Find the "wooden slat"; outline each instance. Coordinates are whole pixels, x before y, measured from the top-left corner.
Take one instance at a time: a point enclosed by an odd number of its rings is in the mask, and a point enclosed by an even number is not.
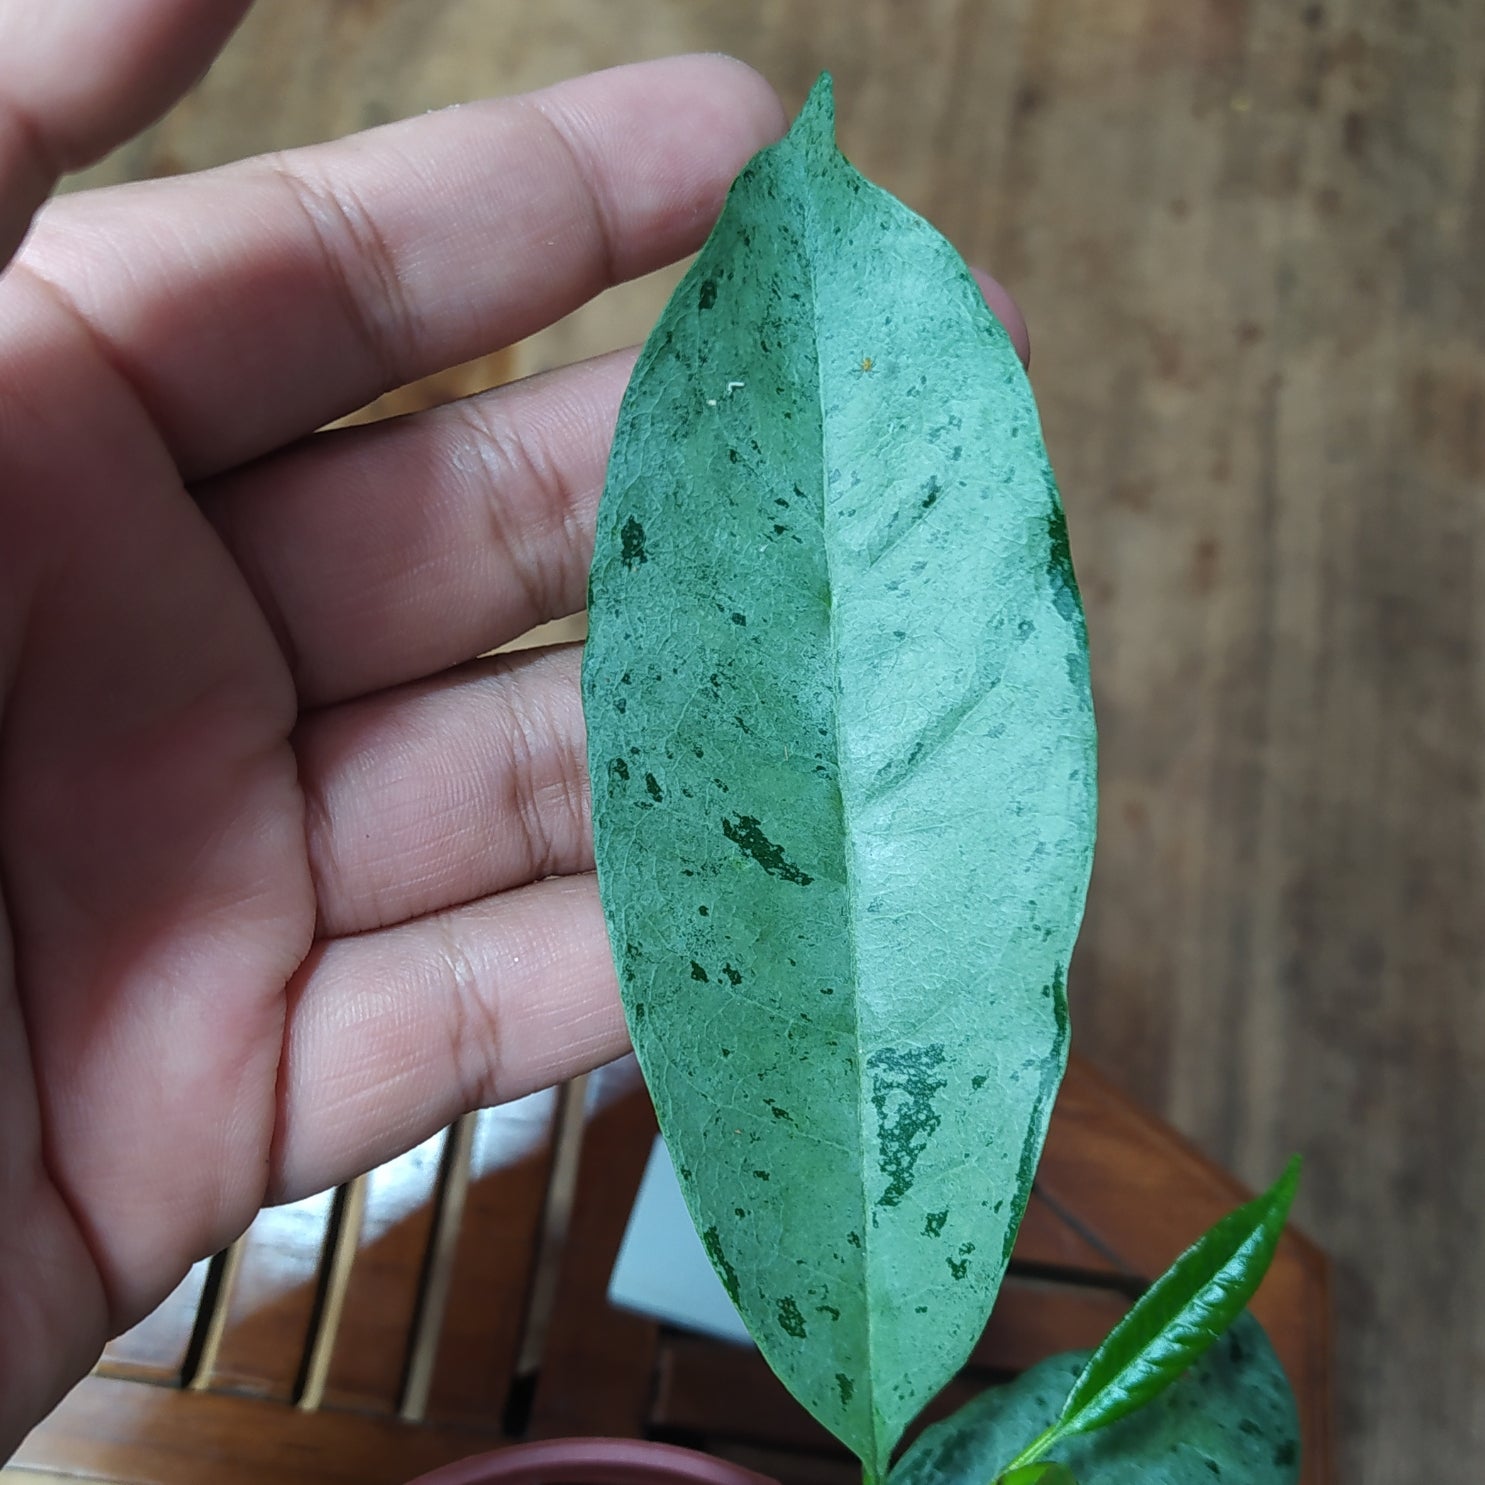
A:
[[[323,1404],[393,1414],[398,1406],[432,1219],[432,1205],[444,1132],[378,1168],[367,1177],[359,1246],[353,1263],[326,1379]]]
[[[298,1202],[262,1211],[240,1243],[237,1269],[226,1300],[226,1316],[217,1353],[197,1381],[207,1389],[228,1390],[286,1401],[292,1400],[301,1374],[316,1303],[318,1276],[334,1193],[324,1192]]]
[[[463,1221],[452,1253],[448,1297],[425,1414],[431,1420],[498,1429],[507,1402],[525,1315],[551,1161],[551,1135],[558,1094],[550,1090],[480,1114],[475,1128]]]
[[[445,1317],[454,1255],[458,1244],[467,1193],[476,1117],[471,1113],[458,1119],[448,1132],[441,1158],[433,1219],[408,1354],[407,1372],[399,1401],[398,1415],[407,1422],[424,1420]]]
[[[829,1455],[777,1450],[726,1440],[707,1440],[707,1451],[777,1481],[782,1485],[860,1485],[861,1471],[859,1463],[841,1451]]]
[[[210,1259],[198,1313],[197,1328],[186,1370],[185,1385],[192,1390],[204,1390],[208,1387],[221,1346],[229,1315],[229,1302],[243,1250],[243,1240],[239,1239]]]
[[[657,1361],[655,1397],[650,1419],[652,1427],[701,1437],[746,1441],[779,1449],[832,1453],[841,1448],[829,1433],[796,1403],[754,1348],[716,1343],[695,1335],[666,1332],[661,1339]]]
[[[210,1260],[202,1260],[193,1266],[179,1285],[156,1310],[108,1344],[99,1363],[99,1369],[110,1375],[164,1383],[178,1383],[182,1377],[198,1316],[198,1312]]]
[[[46,1423],[23,1442],[15,1461],[26,1468],[133,1482],[137,1485],[317,1485],[403,1485],[418,1474],[489,1447],[487,1437],[462,1430],[418,1427],[390,1420],[333,1411],[303,1412],[268,1399],[200,1392],[186,1392],[93,1375],[72,1391]]]
[[[335,1191],[322,1261],[319,1290],[296,1399],[297,1406],[306,1410],[318,1409],[323,1400],[360,1237],[366,1197],[367,1178],[360,1176]]]
[[[1109,1252],[1092,1241],[1038,1190],[1034,1190],[1027,1206],[1012,1255],[1014,1263],[1084,1271],[1091,1274],[1131,1277]]]
[[[537,1257],[534,1263],[516,1366],[519,1378],[532,1379],[540,1366],[556,1304],[581,1167],[582,1150],[589,1108],[587,1075],[581,1075],[562,1086],[554,1118],[550,1169],[542,1214]]]
[[[703,1440],[707,1450],[717,1450],[724,1442],[821,1455],[844,1455],[844,1448],[794,1401],[754,1348],[721,1344],[699,1336],[667,1331],[661,1335],[656,1365],[656,1389],[649,1422],[653,1431]],[[996,1379],[991,1372],[972,1368],[958,1375],[935,1397],[904,1435],[909,1442],[925,1427],[957,1410]]]
[[[589,1109],[577,1188],[557,1292],[532,1403],[529,1431],[534,1438],[573,1435],[639,1436],[645,1429],[658,1327],[651,1322],[608,1305],[607,1286],[656,1129],[654,1113],[631,1057],[589,1076]]]

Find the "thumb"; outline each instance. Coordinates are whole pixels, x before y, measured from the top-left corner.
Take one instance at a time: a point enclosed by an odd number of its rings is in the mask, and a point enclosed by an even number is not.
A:
[[[0,77],[0,266],[13,256],[33,216],[63,173],[92,162],[157,118],[198,78],[246,12],[248,0],[51,0],[5,0],[0,5],[0,55],[6,62]]]
[[[1025,319],[1019,307],[1008,291],[986,271],[972,264],[969,269],[988,305],[1007,331],[1023,365],[1029,369],[1031,352],[1029,333]]]

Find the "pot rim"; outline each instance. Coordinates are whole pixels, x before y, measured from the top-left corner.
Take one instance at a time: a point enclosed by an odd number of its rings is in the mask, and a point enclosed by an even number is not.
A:
[[[595,1437],[542,1440],[518,1444],[457,1460],[418,1477],[408,1485],[552,1485],[642,1485],[649,1481],[672,1482],[676,1485],[777,1485],[776,1481],[738,1464],[683,1447],[644,1439]]]

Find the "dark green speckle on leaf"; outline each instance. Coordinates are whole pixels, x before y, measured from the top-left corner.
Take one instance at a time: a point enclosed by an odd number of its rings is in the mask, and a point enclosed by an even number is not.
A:
[[[778,1302],[778,1320],[781,1329],[796,1339],[804,1339],[807,1333],[804,1318],[796,1302],[793,1297],[783,1297]]]
[[[1083,621],[1082,603],[1072,564],[1065,514],[1059,503],[1054,505],[1046,520],[1049,545],[1048,574],[1057,611],[1064,619],[1081,625]]]
[[[734,1304],[739,1303],[739,1286],[737,1273],[724,1254],[718,1229],[713,1225],[702,1234],[704,1247],[710,1260],[717,1271],[725,1289]]]
[[[882,1048],[866,1060],[871,1075],[871,1101],[877,1116],[878,1161],[888,1183],[877,1201],[883,1206],[897,1206],[912,1187],[917,1163],[943,1120],[933,1101],[946,1085],[946,1078],[932,1076],[945,1064],[945,1049],[940,1045],[910,1049]]]
[[[632,569],[642,564],[647,560],[645,546],[645,530],[637,519],[631,517],[625,522],[622,532],[621,560],[625,568]]]
[[[722,819],[722,833],[771,875],[800,886],[811,885],[813,878],[800,870],[787,859],[781,847],[766,837],[757,818],[745,815],[734,820]]]

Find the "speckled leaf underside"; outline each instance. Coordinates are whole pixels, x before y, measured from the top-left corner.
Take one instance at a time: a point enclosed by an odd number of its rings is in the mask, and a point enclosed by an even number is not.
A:
[[[930,226],[851,169],[835,148],[829,81],[821,81],[787,139],[756,156],[735,183],[721,220],[645,346],[623,404],[598,523],[584,681],[599,879],[631,1030],[689,1205],[712,1259],[770,1364],[803,1404],[879,1473],[906,1423],[964,1360],[986,1319],[1025,1203],[1066,1054],[1065,970],[1083,905],[1094,831],[1094,737],[1082,612],[1031,392],[1009,341],[953,250]]]

